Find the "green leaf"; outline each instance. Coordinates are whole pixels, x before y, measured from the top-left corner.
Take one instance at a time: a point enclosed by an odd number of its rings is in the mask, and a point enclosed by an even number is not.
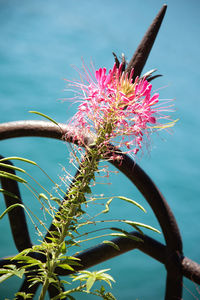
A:
[[[0,270],[0,274],[4,274],[1,276],[0,277],[0,283],[11,277],[15,275],[16,276],[22,278],[24,274],[25,270],[21,269],[16,269],[16,266],[14,265],[7,265],[8,268],[9,266],[12,267],[7,269],[5,268],[1,268]]]
[[[13,273],[15,275],[20,278],[22,278],[25,272],[25,270],[21,269],[16,269],[18,270],[14,270]]]
[[[122,237],[131,239],[139,242],[143,242],[143,240],[130,234],[120,233],[113,233],[109,234],[111,236]]]
[[[162,233],[160,231],[153,227],[142,223],[129,221],[123,221],[126,223],[133,226],[143,227],[150,230],[154,231],[158,233]]]
[[[44,114],[36,111],[29,111],[29,113],[33,113],[41,116],[49,120],[58,126],[60,125],[55,121],[55,120]]]
[[[29,293],[22,292],[18,292],[14,295],[17,297],[18,296],[24,297],[23,298],[24,300],[27,299],[32,299],[33,294]],[[14,298],[16,299],[18,298]]]
[[[21,204],[15,203],[17,204],[14,204],[10,206],[0,215],[0,219],[1,219],[9,212],[14,208],[19,206],[23,208],[25,207]]]
[[[30,264],[33,265],[31,264],[36,265],[42,265],[41,261],[33,258],[27,255],[19,257],[19,261],[22,262],[27,262],[25,263]]]
[[[11,269],[1,268],[0,269],[0,274],[6,274],[12,272],[12,270]]]
[[[1,276],[0,277],[0,283],[1,283],[7,279],[13,276],[15,274],[11,273],[6,273],[8,274],[5,274]]]
[[[82,271],[79,272],[80,275],[73,275],[72,277],[74,278],[73,281],[77,281],[78,280],[82,281],[86,281],[86,292],[90,292],[90,290],[93,285],[95,281],[102,280],[109,284],[111,287],[111,281],[115,282],[115,280],[110,275],[106,273],[104,273],[110,269],[103,269],[103,270],[92,272],[86,270]]]
[[[15,256],[11,258],[11,262],[13,260],[20,260],[22,256],[23,257],[26,256],[28,253],[33,252],[35,251],[31,248],[28,248],[23,250]]]
[[[116,198],[117,198],[130,203],[136,206],[146,213],[146,210],[139,204],[135,201],[129,198],[122,196],[116,196]]]
[[[43,198],[44,200],[48,201],[48,198],[44,193],[40,193],[38,197],[39,197],[39,199]]]
[[[95,274],[90,274],[93,275],[89,277],[86,282],[86,288],[87,292],[89,292],[95,282],[96,278]]]
[[[111,227],[110,230],[121,232],[125,234],[130,234],[128,232],[120,228],[115,227]]]
[[[24,172],[26,171],[21,168],[8,164],[4,163],[0,163],[0,165],[1,167],[10,169],[21,172],[26,173]]]
[[[0,159],[0,161],[15,160],[17,160],[29,163],[37,166],[37,164],[35,162],[28,159],[23,158],[19,157],[18,157],[12,156],[14,157],[8,157]]]
[[[98,280],[102,280],[108,283],[110,287],[112,287],[111,282],[111,281],[115,282],[115,281],[112,276],[104,272],[111,270],[109,269],[103,269],[105,270],[101,270],[97,272],[95,272],[96,274],[96,279]]]
[[[14,194],[10,192],[3,189],[0,189],[0,192],[3,193],[3,194],[16,199],[19,199],[18,196],[17,196]]]
[[[2,171],[0,171],[0,177],[6,178],[17,181],[17,182],[26,183],[27,183],[27,181],[20,177],[16,175],[12,174],[8,172]]]
[[[71,283],[65,280],[60,280],[60,283],[63,284],[71,284]]]
[[[36,284],[44,282],[39,278],[35,278],[37,277],[30,279],[28,280],[33,282],[29,285],[29,289],[30,288]]]
[[[48,280],[50,284],[55,283],[57,283],[59,281],[55,279],[51,277],[52,278],[48,278]]]
[[[113,199],[114,198],[112,198],[108,200],[105,205],[105,209],[101,212],[103,213],[105,213],[109,212],[109,207]]]
[[[60,205],[62,202],[59,198],[52,196],[50,196],[50,200],[54,201]]]
[[[86,280],[86,278],[89,277],[87,276],[91,274],[80,274],[81,275],[77,275],[73,276],[75,275],[71,276],[73,277],[73,281],[81,280],[80,281]],[[83,273],[83,271],[81,272]]]
[[[66,245],[65,241],[63,241],[61,246],[60,251],[63,255],[64,254],[66,253]]]
[[[79,261],[81,260],[81,259],[74,256],[62,256],[62,258],[67,259],[70,261],[72,260]]]
[[[111,270],[109,269],[109,267],[108,269],[103,269],[99,271],[95,272],[98,274],[101,274],[106,272]]]
[[[57,266],[61,268],[66,269],[71,271],[75,271],[74,270],[69,264],[58,264]]]
[[[12,270],[16,269],[16,265],[10,264],[8,265],[4,265],[5,268],[12,269]],[[1,268],[0,270],[2,270]]]
[[[111,241],[107,240],[103,241],[104,244],[107,244],[117,250],[120,251],[120,249],[118,245]]]
[[[59,256],[60,262],[60,264],[67,264],[71,266],[83,266],[78,262],[76,261],[80,261],[80,259],[72,257],[62,256],[60,258]]]

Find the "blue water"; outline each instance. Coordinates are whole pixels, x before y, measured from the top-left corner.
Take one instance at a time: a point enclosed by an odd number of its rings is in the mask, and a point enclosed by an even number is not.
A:
[[[78,1],[0,0],[0,97],[1,105],[0,122],[41,118],[30,114],[29,110],[40,111],[60,122],[66,122],[74,114],[75,107],[61,101],[69,95],[64,90],[66,86],[64,78],[72,79],[78,77],[72,66],[81,67],[81,57],[87,64],[92,60],[96,67],[105,66],[109,69],[113,63],[112,50],[119,56],[124,53],[129,60],[151,22],[163,4],[160,0],[147,1],[143,0]],[[175,98],[176,111],[173,118],[180,118],[171,135],[163,132],[152,138],[152,152],[144,151],[143,155],[138,157],[138,162],[152,178],[165,196],[175,215],[182,235],[185,255],[200,263],[199,245],[200,241],[200,227],[199,222],[200,206],[199,202],[200,190],[200,143],[199,134],[200,122],[199,113],[200,109],[199,88],[200,73],[199,69],[200,61],[199,49],[200,1],[169,0],[167,14],[144,71],[155,68],[164,76],[153,82],[154,89],[160,89],[161,98]],[[157,262],[137,251],[133,251],[96,267],[96,269],[111,268],[110,273],[116,281],[111,292],[120,300],[140,299],[145,300],[163,299],[166,273],[164,267]],[[55,181],[59,182],[59,176],[63,175],[62,166],[68,167],[69,150],[63,142],[37,138],[20,138],[1,142],[1,156],[22,156],[36,161]],[[112,216],[140,221],[158,227],[157,222],[149,207],[123,175],[110,177],[111,185],[99,185],[97,190],[106,194],[122,194],[138,201],[145,206],[148,212],[145,216],[134,209],[117,201],[112,207]],[[13,255],[16,251],[6,217],[1,223],[1,239],[0,256]],[[19,286],[19,280],[11,279],[0,286],[0,299],[12,298]],[[196,284],[184,280],[184,299],[200,299]],[[40,206],[26,188],[22,188],[24,202],[37,214],[41,213]],[[34,177],[39,177],[42,184],[52,190],[52,185],[38,169],[27,167]],[[38,241],[30,224],[33,241]],[[94,299],[91,297],[82,295],[77,299]],[[2,213],[5,206],[1,198],[0,208]],[[162,236],[152,235],[162,241]]]

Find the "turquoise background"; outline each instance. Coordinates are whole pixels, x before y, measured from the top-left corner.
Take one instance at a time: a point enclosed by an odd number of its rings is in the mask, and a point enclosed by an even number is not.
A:
[[[87,65],[92,60],[97,68],[103,66],[111,68],[113,64],[113,51],[119,56],[124,52],[128,61],[153,19],[165,2],[158,0],[127,0],[123,1],[115,0],[81,0],[74,1],[62,0],[56,1],[0,0],[0,99],[1,103],[0,122],[42,118],[29,114],[29,110],[39,111],[53,118],[57,121],[67,123],[77,106],[63,100],[71,95],[65,91],[66,85],[64,78],[73,79],[78,78],[78,74],[74,71],[73,66],[81,68],[81,57]],[[200,122],[199,113],[200,109],[199,88],[200,73],[199,69],[200,61],[199,49],[200,1],[169,0],[167,12],[163,24],[143,72],[155,68],[164,76],[152,82],[154,90],[159,90],[161,99],[175,99],[176,112],[172,115],[180,120],[173,129],[173,133],[161,132],[153,137],[151,143],[151,151],[146,150],[137,157],[137,161],[152,178],[166,198],[176,217],[182,235],[185,255],[200,263],[200,227],[199,223],[200,205],[199,201],[200,191],[200,141],[199,136]],[[166,274],[164,266],[137,251],[132,251],[96,267],[95,269],[111,268],[110,273],[116,281],[111,292],[120,300],[141,299],[163,299]],[[69,166],[69,147],[63,142],[48,139],[34,138],[22,138],[2,141],[0,154],[4,156],[22,156],[36,161],[56,182],[60,182],[59,177],[64,176],[63,166],[74,172]],[[148,210],[146,215],[117,200],[112,207],[111,218],[125,218],[145,223],[159,228],[155,218],[145,201],[123,175],[112,175],[109,180],[113,185],[98,185],[94,192],[127,196],[141,203]],[[1,238],[0,256],[4,256],[16,253],[7,218],[0,222]],[[0,299],[12,298],[19,286],[19,280],[11,279],[0,286]],[[43,215],[39,205],[28,190],[22,187],[23,200],[37,216]],[[194,283],[184,280],[184,299],[200,299],[198,288]],[[45,186],[51,190],[53,186],[37,168],[17,164],[24,167]],[[33,227],[29,221],[33,242],[38,241]],[[81,295],[77,299],[92,299],[91,295]],[[163,242],[162,235],[148,233]],[[1,197],[0,208],[1,213],[5,207]]]

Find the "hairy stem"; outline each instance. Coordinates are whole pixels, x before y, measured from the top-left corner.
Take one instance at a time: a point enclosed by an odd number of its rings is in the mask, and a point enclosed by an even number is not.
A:
[[[65,239],[69,234],[70,228],[76,220],[79,215],[83,213],[81,209],[81,204],[85,202],[85,194],[90,193],[90,181],[95,179],[95,173],[98,169],[98,164],[102,154],[102,148],[98,146],[102,143],[98,140],[96,144],[95,148],[90,148],[85,158],[82,162],[80,167],[80,171],[75,181],[68,192],[68,196],[64,202],[63,201],[62,207],[55,218],[54,223],[58,225],[58,228],[56,232],[50,232],[50,236],[55,237],[56,243],[53,247],[48,249],[50,253],[47,254],[47,260],[45,266],[45,280],[44,280],[39,300],[44,300],[47,291],[50,283],[50,277],[52,278],[54,276],[56,267],[59,263],[59,258],[62,253],[62,246]]]

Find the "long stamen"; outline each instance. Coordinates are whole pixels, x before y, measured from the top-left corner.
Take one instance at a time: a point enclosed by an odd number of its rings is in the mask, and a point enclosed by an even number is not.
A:
[[[113,67],[107,74],[106,68],[101,68],[95,72],[93,77],[86,67],[84,67],[85,75],[81,78],[87,78],[87,83],[70,83],[75,87],[81,90],[83,96],[77,112],[70,123],[90,132],[94,132],[104,145],[101,149],[105,150],[106,140],[113,143],[119,143],[121,147],[125,146],[124,152],[131,151],[136,154],[141,147],[144,136],[148,136],[152,131],[151,128],[155,128],[159,129],[171,127],[172,123],[168,126],[167,124],[159,124],[159,120],[165,118],[162,114],[165,110],[169,112],[169,107],[163,107],[160,103],[158,93],[151,95],[152,86],[144,77],[140,80],[138,76],[134,81],[132,80],[134,71],[133,69],[128,73],[123,72],[123,64],[119,64],[119,69],[115,63]],[[130,144],[135,146],[130,151]]]

